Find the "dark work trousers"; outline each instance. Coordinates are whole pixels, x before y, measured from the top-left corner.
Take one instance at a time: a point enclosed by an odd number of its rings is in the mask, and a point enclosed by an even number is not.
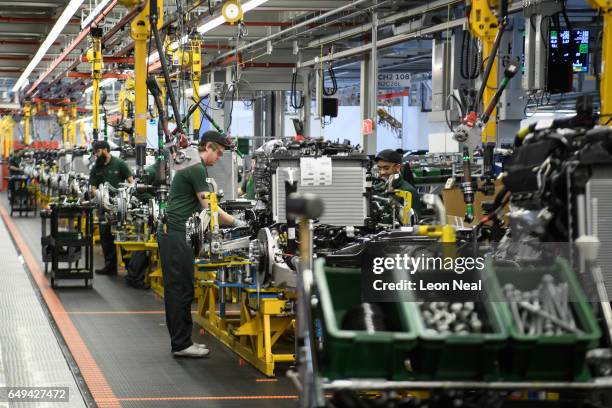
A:
[[[193,344],[191,337],[193,325],[191,313],[191,305],[194,298],[194,257],[193,250],[186,244],[185,232],[168,230],[168,233],[158,233],[158,240],[164,284],[164,295],[166,322],[171,339],[171,347],[173,352],[183,350]]]
[[[148,263],[148,257],[146,251],[133,251],[130,256],[130,258],[127,267],[127,273],[126,280],[133,285],[143,285],[144,283],[145,275]]]
[[[117,269],[117,262],[116,247],[114,243],[114,237],[111,231],[111,224],[104,222],[100,222],[99,231],[100,229],[100,241],[104,257],[105,263],[105,269],[111,273],[116,273]]]

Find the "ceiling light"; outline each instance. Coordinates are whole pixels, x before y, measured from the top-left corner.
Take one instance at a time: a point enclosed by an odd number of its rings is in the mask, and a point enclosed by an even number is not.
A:
[[[64,10],[33,58],[25,69],[12,89],[13,92],[17,92],[24,86],[27,79],[31,72],[35,69],[51,46],[82,4],[84,0],[71,0],[67,7]]]
[[[243,10],[240,4],[237,0],[226,0],[222,8],[222,15],[227,22],[233,24],[241,20],[243,16]]]

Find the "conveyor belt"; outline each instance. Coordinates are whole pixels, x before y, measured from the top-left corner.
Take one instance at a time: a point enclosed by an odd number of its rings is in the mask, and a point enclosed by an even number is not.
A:
[[[171,356],[168,333],[166,328],[162,301],[151,292],[134,289],[124,284],[122,272],[117,277],[95,276],[92,289],[84,289],[81,281],[60,281],[60,288],[55,292],[76,330],[119,404],[124,407],[244,407],[295,406],[297,391],[285,377],[271,380],[265,378],[255,369],[247,364],[242,364],[238,356],[210,336],[201,336],[195,325],[193,340],[208,344],[212,351],[211,357],[203,360],[176,359]],[[11,219],[29,250],[42,270],[40,259],[40,217],[15,217]],[[102,259],[99,247],[95,251],[96,264],[101,264]],[[1,202],[6,210],[8,205],[4,194]]]

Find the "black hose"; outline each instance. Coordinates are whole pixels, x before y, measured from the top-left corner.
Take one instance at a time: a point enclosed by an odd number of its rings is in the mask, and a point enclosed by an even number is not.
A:
[[[482,97],[487,86],[488,79],[490,75],[494,61],[502,39],[506,25],[505,22],[500,23],[490,55],[487,56],[487,64],[483,75],[482,82],[478,95],[475,102],[474,109],[472,109],[476,111],[482,99]]]
[[[290,104],[293,109],[302,109],[304,105],[304,97],[305,96],[301,95],[298,103],[297,90],[297,70],[294,70],[292,77],[291,87],[290,94]]]
[[[338,90],[338,87],[333,67],[330,63],[328,70],[328,73],[332,82],[332,88],[328,89],[328,88],[323,87],[323,94],[326,96],[332,96],[336,94]],[[324,78],[323,81],[324,83]]]
[[[151,3],[150,8],[151,8],[150,23],[154,36],[164,77],[167,91],[173,110],[178,132],[182,134],[184,131],[183,124],[180,118],[180,113],[173,90],[171,85],[171,81],[167,64],[163,51],[163,47],[160,34],[157,25],[157,7],[153,8],[154,3]]]

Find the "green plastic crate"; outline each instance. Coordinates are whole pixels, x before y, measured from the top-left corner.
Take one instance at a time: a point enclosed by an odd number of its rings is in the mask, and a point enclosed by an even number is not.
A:
[[[510,283],[520,290],[532,290],[538,287],[544,274],[551,274],[557,282],[568,282],[569,298],[575,300],[570,304],[577,326],[585,333],[581,334],[569,334],[549,336],[520,334],[514,322],[509,306],[506,302],[499,302],[501,313],[511,338],[502,365],[504,380],[512,381],[525,379],[539,381],[586,381],[591,378],[585,359],[586,351],[597,346],[601,333],[591,308],[581,287],[569,264],[565,260],[558,258],[555,263],[549,266],[538,266],[518,268],[516,266],[488,263],[486,269],[491,285],[497,289],[496,299],[503,299],[503,288],[505,284]]]
[[[499,379],[501,371],[500,361],[501,355],[506,345],[508,334],[499,309],[494,302],[484,301],[476,304],[476,308],[486,319],[483,332],[467,334],[448,334],[433,332],[427,329],[417,302],[410,302],[411,312],[416,317],[415,322],[419,342],[411,357],[412,367],[416,378],[420,380],[478,380],[491,381]],[[484,294],[488,291],[485,280],[482,278]]]
[[[322,318],[323,346],[319,356],[320,366],[323,376],[330,379],[357,378],[382,378],[400,380],[412,378],[406,361],[409,352],[416,344],[416,335],[409,308],[406,303],[389,303],[385,304],[399,324],[402,331],[369,333],[365,331],[353,331],[341,329],[341,322],[347,312],[354,306],[361,303],[361,269],[325,267],[323,259],[315,261],[314,273],[320,299],[318,312]]]

